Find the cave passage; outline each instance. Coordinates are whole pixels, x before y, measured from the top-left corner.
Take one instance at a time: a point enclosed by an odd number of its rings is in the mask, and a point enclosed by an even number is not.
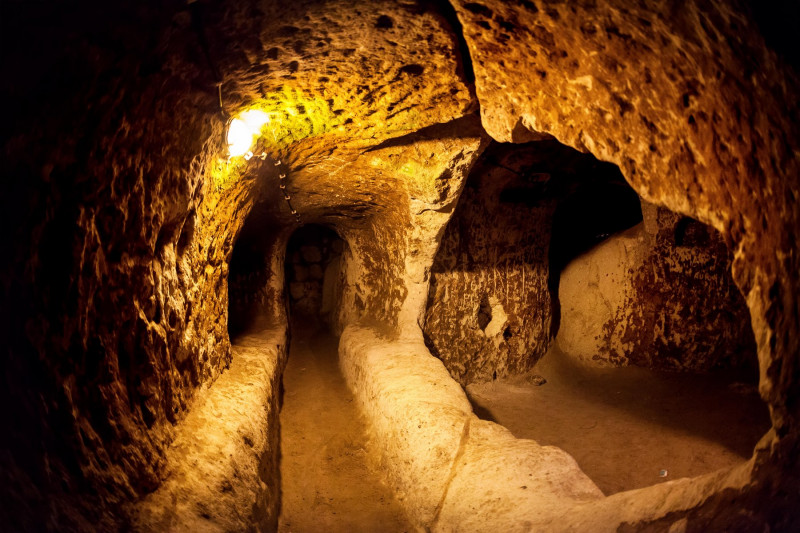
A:
[[[299,228],[293,233],[287,245],[286,258],[286,285],[288,289],[288,301],[291,320],[314,323],[321,321],[329,323],[329,319],[335,311],[335,302],[339,289],[340,258],[346,244],[335,231],[325,226],[313,224]]]
[[[283,403],[280,414],[281,440],[280,448],[281,496],[281,512],[279,520],[279,531],[307,532],[406,531],[410,529],[399,503],[371,468],[366,447],[368,430],[338,367],[338,338],[323,330],[294,321],[287,367],[283,374]]]
[[[333,309],[340,269],[340,258],[346,243],[332,230],[321,225],[308,225],[294,231],[287,245],[285,271],[291,335],[288,361],[282,377],[282,404],[280,414],[280,446],[281,508],[279,531],[307,532],[324,531],[405,531],[410,527],[398,502],[373,469],[366,449],[368,430],[363,416],[358,410],[338,365],[338,337],[328,331],[328,321]]]

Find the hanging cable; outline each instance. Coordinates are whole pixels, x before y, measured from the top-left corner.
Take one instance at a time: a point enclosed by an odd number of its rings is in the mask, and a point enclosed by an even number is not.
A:
[[[288,192],[287,187],[287,183],[286,181],[287,177],[285,173],[281,172],[278,174],[279,180],[279,187],[289,208],[291,214],[295,217],[296,221],[299,226],[303,226],[303,223],[299,214],[293,206],[291,202],[291,197]],[[281,166],[281,161],[276,161],[275,166],[282,170]]]

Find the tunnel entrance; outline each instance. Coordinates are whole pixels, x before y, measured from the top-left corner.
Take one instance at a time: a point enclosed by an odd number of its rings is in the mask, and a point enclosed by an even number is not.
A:
[[[411,529],[399,504],[391,492],[380,480],[366,449],[368,434],[366,424],[341,373],[338,363],[339,338],[330,331],[339,305],[341,289],[341,263],[346,244],[333,229],[317,225],[307,225],[295,231],[287,244],[285,265],[286,289],[291,335],[288,360],[282,378],[280,455],[281,507],[278,531],[402,531]]]
[[[330,324],[331,314],[335,312],[341,286],[340,282],[341,260],[345,243],[333,229],[319,225],[308,225],[300,228],[293,233],[287,245],[285,270],[290,318],[290,322],[300,321],[310,323]]]
[[[643,201],[625,182],[618,168],[550,140],[516,145],[491,144],[474,166],[434,263],[424,328],[428,346],[465,388],[477,415],[505,426],[516,436],[565,449],[606,495],[682,477],[691,477],[739,464],[750,457],[758,440],[771,426],[768,410],[757,393],[758,367],[748,310],[730,275],[730,254],[720,236],[711,228]]]

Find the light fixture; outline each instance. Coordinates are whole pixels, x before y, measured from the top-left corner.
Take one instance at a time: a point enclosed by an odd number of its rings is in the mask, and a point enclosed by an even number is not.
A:
[[[251,148],[253,145],[256,137],[260,134],[261,130],[270,120],[268,114],[263,111],[254,109],[245,112],[230,121],[227,132],[227,141],[229,157],[245,156],[248,160],[252,155]]]

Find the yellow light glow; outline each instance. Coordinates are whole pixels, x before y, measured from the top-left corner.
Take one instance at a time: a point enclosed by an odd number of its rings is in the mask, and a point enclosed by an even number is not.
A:
[[[270,120],[268,114],[259,110],[248,110],[232,120],[228,128],[227,141],[230,158],[248,154],[254,143],[255,138],[259,135],[264,125],[268,124]]]

